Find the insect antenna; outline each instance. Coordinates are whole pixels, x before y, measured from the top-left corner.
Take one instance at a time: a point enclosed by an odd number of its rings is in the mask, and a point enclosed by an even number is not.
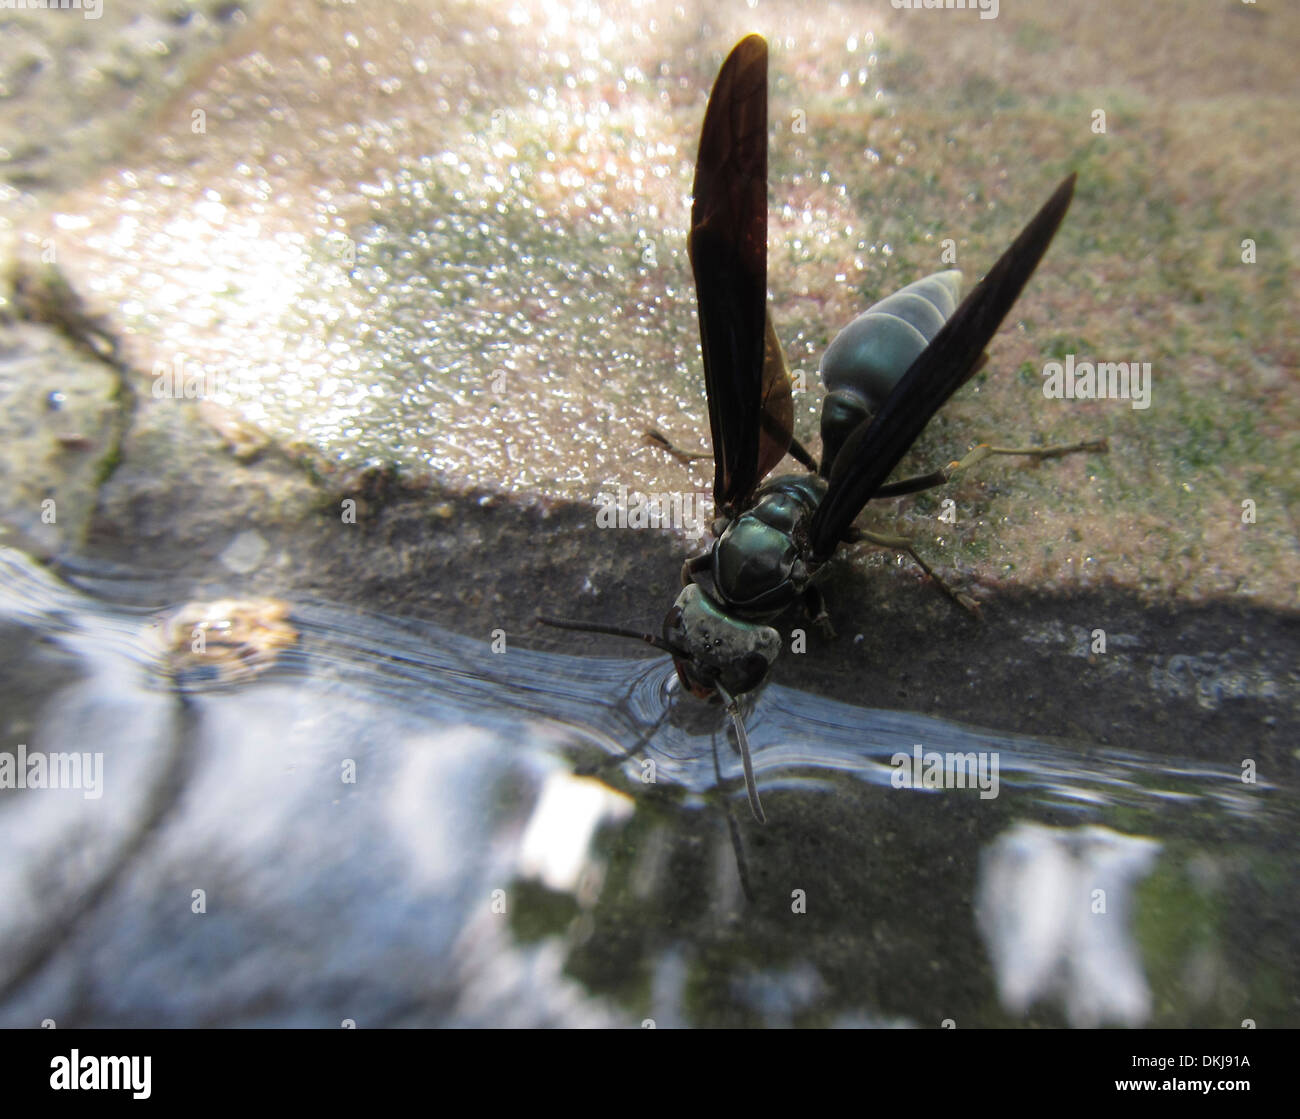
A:
[[[659,716],[649,728],[640,734],[636,742],[630,747],[617,753],[610,754],[597,762],[575,767],[573,775],[581,777],[593,777],[618,764],[622,764],[635,757],[654,737],[668,716],[670,710],[666,705]]]
[[[760,824],[766,824],[766,817],[760,801],[753,772],[751,755],[747,735],[737,699],[729,695],[721,684],[714,682],[714,688],[727,706],[727,710],[732,717],[741,754],[747,792],[752,813]]]
[[[537,621],[552,627],[582,632],[590,632],[639,640],[651,645],[673,656],[684,656],[684,652],[672,646],[662,639],[651,634],[611,625],[550,618],[538,615]]]

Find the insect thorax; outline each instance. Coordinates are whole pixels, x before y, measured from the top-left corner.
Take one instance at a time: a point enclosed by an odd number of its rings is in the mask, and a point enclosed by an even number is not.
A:
[[[809,521],[826,492],[826,481],[812,474],[791,474],[776,477],[757,489],[753,504],[729,524],[713,546],[710,570],[714,591],[725,608],[740,616],[757,620],[775,617],[795,601],[805,590],[813,577],[807,563]]]

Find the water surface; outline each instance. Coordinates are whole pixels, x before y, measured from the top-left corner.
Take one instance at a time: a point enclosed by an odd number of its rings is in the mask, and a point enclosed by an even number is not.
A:
[[[474,640],[440,627],[307,600],[287,604],[298,641],[249,668],[166,648],[166,620],[182,606],[167,584],[119,570],[86,568],[66,583],[13,550],[0,553],[5,752],[102,754],[101,788],[1,790],[0,1023],[78,1025],[642,1025],[1158,1025],[1187,1026],[1294,1025],[1296,789],[1222,764],[1015,736],[907,713],[859,707],[770,683],[746,714],[768,826],[749,818],[738,759],[719,710],[679,694],[667,659],[566,656]],[[900,788],[894,756],[922,750],[997,759],[997,790]]]

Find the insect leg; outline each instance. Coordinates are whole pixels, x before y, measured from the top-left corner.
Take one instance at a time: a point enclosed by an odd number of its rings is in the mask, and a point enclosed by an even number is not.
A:
[[[646,429],[643,433],[643,438],[646,443],[659,447],[665,451],[672,457],[684,465],[689,465],[690,462],[700,460],[710,460],[714,457],[710,452],[702,451],[692,452],[683,450],[677,447],[665,436],[656,429]]]
[[[816,624],[827,639],[834,639],[835,633],[826,606],[824,597],[819,587],[815,586],[808,586],[803,593],[803,605],[808,617]]]
[[[811,454],[797,439],[791,436],[788,454],[811,472],[817,473],[819,469],[818,462]]]
[[[910,557],[935,583],[943,593],[976,617],[980,617],[979,604],[967,595],[952,588],[941,578],[934,571],[916,551],[910,540],[904,537],[875,533],[854,525],[845,536],[846,543],[863,541],[904,553]]]
[[[727,693],[720,684],[715,682],[714,687],[726,706],[728,712],[732,717],[738,748],[741,755],[747,793],[752,814],[758,823],[766,824],[766,817],[760,801],[752,765],[751,752],[738,698]]]
[[[747,901],[753,903],[754,899],[749,882],[748,869],[738,824],[729,802],[726,797],[720,797],[721,805],[724,813],[736,860],[740,882]],[[712,749],[717,788],[721,789],[724,783],[718,757],[717,738],[716,733],[712,738]]]
[[[1104,453],[1109,449],[1105,439],[1068,444],[1023,448],[994,447],[988,444],[979,444],[960,460],[955,461],[940,469],[924,475],[919,475],[881,486],[873,498],[896,497],[918,492],[945,484],[958,473],[974,466],[993,455],[1020,455],[1033,457],[1041,460],[1081,452]]]
[[[666,704],[663,711],[650,727],[639,736],[632,746],[622,751],[607,755],[598,761],[575,766],[574,775],[580,777],[591,777],[600,775],[613,766],[624,764],[638,755],[656,735],[669,713],[669,708]]]
[[[703,451],[693,452],[680,449],[658,430],[650,428],[643,432],[644,441],[648,444],[658,447],[685,466],[693,461],[713,459],[712,453]],[[806,468],[815,473],[819,470],[817,461],[807,449],[796,439],[791,437],[788,454]]]
[[[694,582],[693,575],[710,566],[712,555],[711,551],[707,551],[684,561],[681,572],[681,584],[684,588]]]

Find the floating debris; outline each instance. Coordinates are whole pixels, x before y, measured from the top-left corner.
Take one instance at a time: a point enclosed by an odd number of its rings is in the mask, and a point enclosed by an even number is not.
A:
[[[172,676],[222,684],[244,683],[256,677],[276,663],[281,652],[298,642],[299,633],[289,621],[290,607],[285,601],[272,598],[227,599],[186,603],[166,618],[157,631]]]

